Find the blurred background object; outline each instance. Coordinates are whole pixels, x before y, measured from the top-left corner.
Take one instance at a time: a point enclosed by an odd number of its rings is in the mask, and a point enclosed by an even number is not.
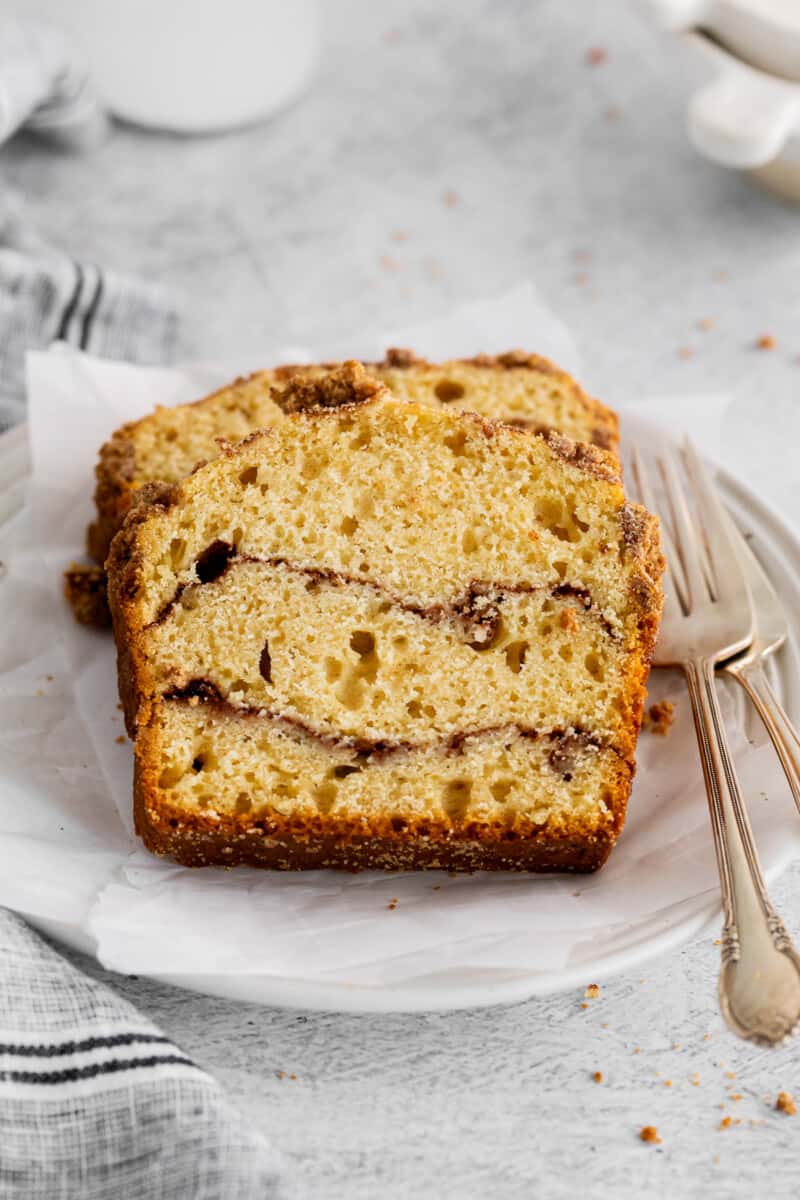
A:
[[[749,171],[755,178],[788,200],[800,202],[800,3],[796,0],[644,0],[663,27],[681,34],[704,78],[704,83],[690,98],[687,113],[687,131],[692,144],[702,155],[723,166]]]
[[[69,41],[57,27],[37,19],[5,14],[0,22],[0,143],[6,142],[22,125],[68,149],[88,149],[102,142],[107,130],[107,122],[97,103],[90,86],[86,66]]]
[[[309,83],[317,57],[319,36],[317,0],[150,0],[19,0],[20,11],[39,14],[69,32],[88,60],[91,79],[105,105],[116,117],[139,125],[186,134],[218,132],[266,118],[299,96]]]

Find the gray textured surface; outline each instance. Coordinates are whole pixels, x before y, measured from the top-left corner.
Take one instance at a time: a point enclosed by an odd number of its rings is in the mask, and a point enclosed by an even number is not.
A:
[[[124,129],[93,158],[59,158],[22,139],[0,154],[1,180],[22,190],[41,229],[73,253],[155,276],[183,291],[186,309],[184,357],[258,356],[259,346],[322,337],[340,346],[360,328],[402,325],[530,276],[577,336],[588,385],[612,403],[643,392],[730,391],[735,403],[725,434],[725,460],[796,521],[800,516],[800,332],[800,214],[694,156],[683,136],[684,71],[678,48],[652,31],[632,4],[462,0],[459,5],[330,3],[327,52],[313,93],[274,122],[221,139],[186,141]],[[304,1195],[328,1197],[493,1197],[786,1196],[796,1193],[799,1121],[770,1109],[779,1088],[800,1091],[800,1052],[796,1046],[772,1053],[741,1045],[722,1030],[714,995],[718,948],[705,942],[609,985],[584,1010],[581,993],[528,1003],[512,1009],[427,1017],[339,1017],[243,1007],[116,976],[112,982],[229,1085],[232,1096],[296,1158]],[[775,887],[775,896],[795,931],[800,925],[800,867]],[[636,1135],[643,1123],[657,1124],[664,1143],[644,1146]],[[593,44],[609,48],[606,63],[587,67],[583,54]],[[762,332],[777,338],[772,352],[753,348]],[[742,1123],[717,1130],[726,1113]]]

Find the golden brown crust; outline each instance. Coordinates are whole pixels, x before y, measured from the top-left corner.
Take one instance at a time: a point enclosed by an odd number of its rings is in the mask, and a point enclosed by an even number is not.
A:
[[[118,429],[100,449],[98,462],[95,469],[96,484],[94,497],[98,515],[87,529],[87,552],[102,566],[105,561],[111,541],[130,506],[135,492],[136,458],[131,433],[137,423],[131,422]]]
[[[106,572],[100,567],[73,563],[65,570],[63,580],[64,594],[76,621],[81,624],[99,629],[110,627],[112,622],[108,602]]]
[[[118,687],[128,733],[132,738],[136,735],[137,713],[142,698],[136,679],[136,643],[127,633],[133,624],[130,608],[137,588],[140,563],[137,547],[137,527],[150,517],[154,506],[167,507],[173,498],[174,488],[169,485],[150,484],[142,488],[122,527],[113,540],[107,562],[108,600],[117,650]]]
[[[631,660],[632,670],[628,676],[626,694],[628,747],[626,753],[633,767],[637,734],[642,722],[650,667],[656,646],[663,604],[661,581],[665,563],[661,550],[658,518],[639,505],[625,504],[620,514],[626,555],[632,558],[636,567],[630,582],[631,599],[638,612],[636,653]]]

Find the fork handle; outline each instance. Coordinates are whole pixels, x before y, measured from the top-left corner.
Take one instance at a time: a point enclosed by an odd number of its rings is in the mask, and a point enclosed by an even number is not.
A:
[[[782,922],[769,900],[728,744],[715,686],[715,664],[712,658],[699,657],[683,663],[690,697],[708,798],[720,878],[724,915],[719,993],[721,1009],[729,1026],[740,1036],[769,1044],[779,1043],[793,1032],[800,1021],[800,959]]]
[[[776,696],[759,661],[738,665],[735,661],[725,667],[725,671],[738,681],[751,700],[771,739],[787,778],[796,806],[800,812],[800,736]]]

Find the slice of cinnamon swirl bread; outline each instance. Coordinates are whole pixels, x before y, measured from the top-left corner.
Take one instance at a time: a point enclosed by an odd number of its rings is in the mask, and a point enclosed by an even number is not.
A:
[[[273,867],[595,869],[603,863],[623,825],[649,663],[660,613],[660,556],[655,518],[625,500],[616,461],[604,451],[553,435],[543,437],[474,415],[399,400],[355,363],[320,379],[293,377],[274,398],[285,419],[231,447],[176,485],[147,488],[113,543],[108,564],[122,697],[135,747],[135,825],[149,848],[188,865],[245,863]]]
[[[234,443],[257,429],[277,425],[284,417],[272,398],[272,387],[298,375],[315,378],[335,368],[333,364],[306,366],[289,366],[258,372],[193,403],[170,408],[160,408],[143,419],[122,426],[101,449],[96,472],[96,518],[87,532],[88,553],[102,566],[112,539],[140,488],[149,482],[178,482],[200,462],[210,460],[219,453],[219,437]],[[575,440],[616,450],[618,443],[617,417],[612,411],[587,396],[571,377],[540,356],[515,351],[496,357],[481,355],[474,359],[431,364],[404,350],[391,350],[384,361],[368,369],[398,397],[438,407],[470,410],[538,432],[558,431]]]

